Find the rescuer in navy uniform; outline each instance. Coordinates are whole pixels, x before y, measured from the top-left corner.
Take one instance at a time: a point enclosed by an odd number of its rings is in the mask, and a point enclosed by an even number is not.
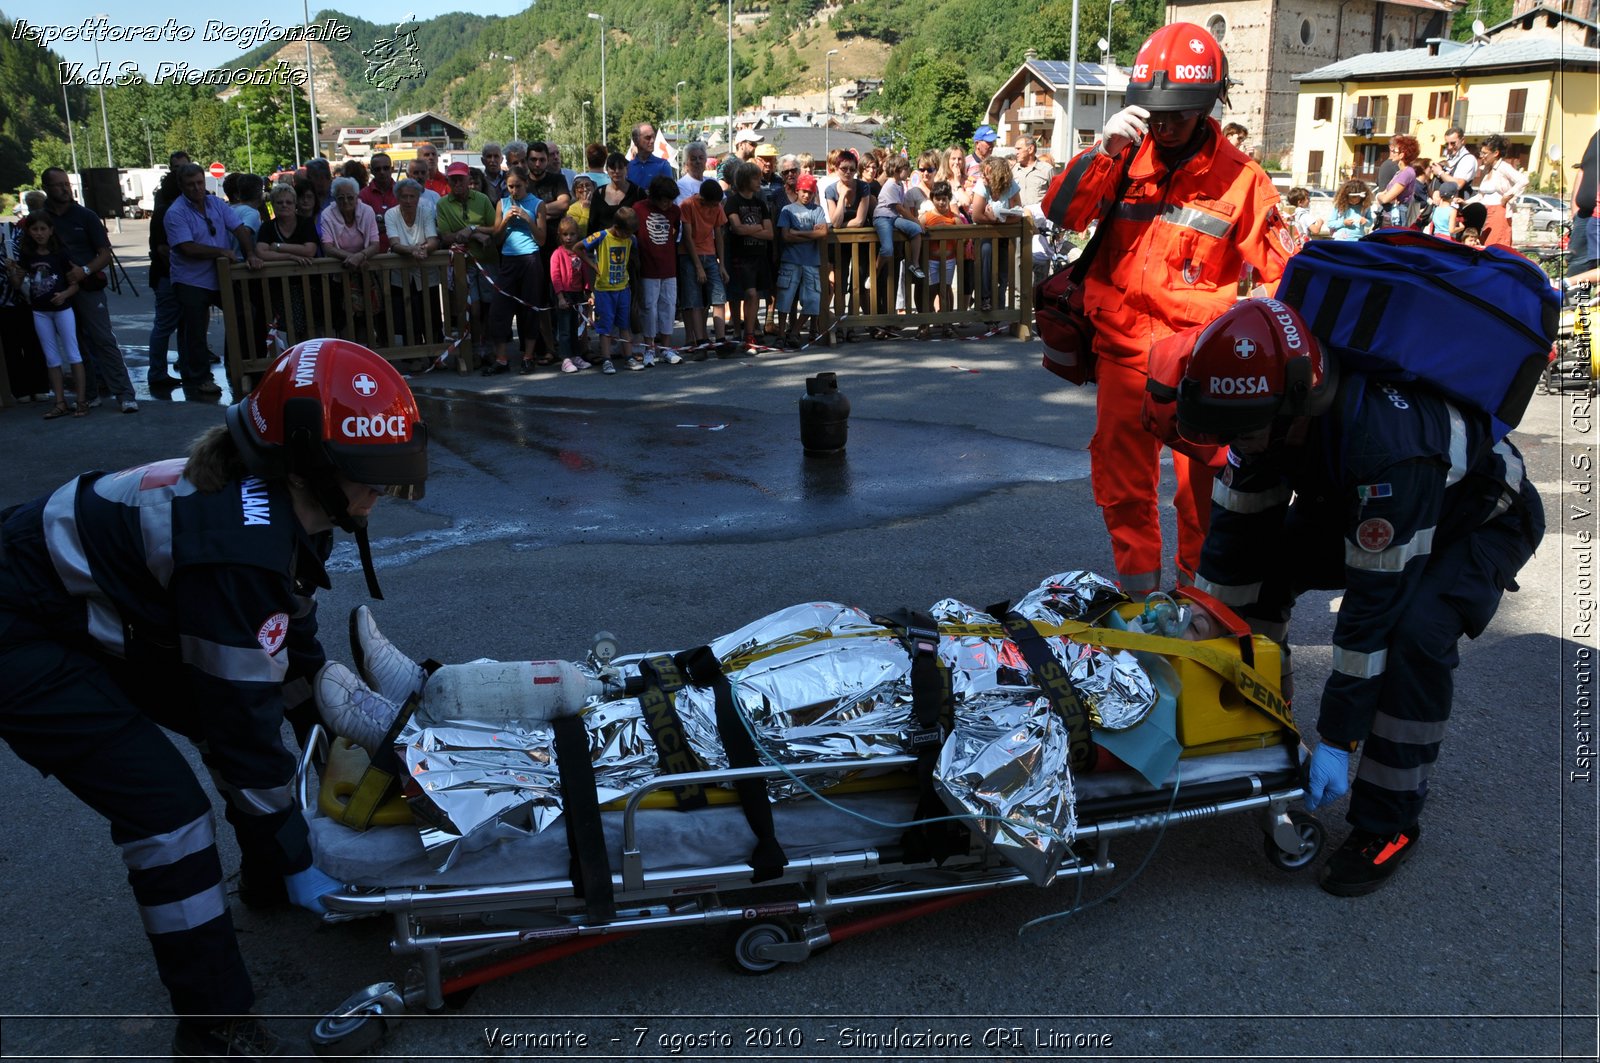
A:
[[[226,902],[210,801],[162,726],[195,741],[221,793],[242,853],[242,896],[248,902],[288,901],[316,912],[337,883],[314,867],[305,824],[290,800],[295,760],[280,737],[286,711],[302,738],[313,717],[310,680],[322,664],[313,594],[328,583],[324,567],[336,525],[356,533],[371,582],[364,521],[382,491],[420,498],[427,472],[426,433],[407,383],[386,361],[364,348],[340,340],[312,340],[290,350],[269,370],[253,393],[226,410],[226,422],[198,438],[188,456],[116,472],[83,474],[49,495],[0,512],[0,718],[0,734],[20,758],[60,782],[108,821],[179,1024],[172,1049],[177,1057],[253,1058],[284,1054],[276,1037],[250,1012],[255,1000]]]
[[[1308,588],[1344,588],[1333,636],[1332,673],[1324,686],[1309,776],[1308,809],[1330,803],[1350,790],[1349,759],[1362,750],[1346,817],[1352,832],[1321,870],[1321,886],[1337,896],[1360,896],[1380,888],[1417,847],[1420,815],[1451,708],[1458,641],[1481,634],[1545,532],[1543,506],[1511,441],[1494,441],[1488,416],[1421,386],[1399,385],[1344,374],[1294,310],[1277,300],[1244,300],[1198,334],[1177,398],[1178,431],[1192,442],[1231,445],[1214,486],[1212,522],[1203,546],[1198,587],[1237,609],[1256,631],[1283,641],[1295,596]]]

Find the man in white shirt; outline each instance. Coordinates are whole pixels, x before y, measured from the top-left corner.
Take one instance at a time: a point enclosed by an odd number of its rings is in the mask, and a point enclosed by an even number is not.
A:
[[[683,152],[684,172],[677,180],[680,194],[677,201],[680,205],[685,199],[698,194],[703,183],[706,179],[706,169],[708,158],[708,151],[705,142],[696,140],[686,145]]]
[[[1446,179],[1455,181],[1464,192],[1473,184],[1477,174],[1477,161],[1473,153],[1465,147],[1463,129],[1458,126],[1452,126],[1446,132],[1440,154],[1439,166]]]

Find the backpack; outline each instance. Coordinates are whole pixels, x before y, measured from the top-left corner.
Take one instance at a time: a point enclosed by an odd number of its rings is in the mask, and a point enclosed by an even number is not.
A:
[[[1496,442],[1518,424],[1544,372],[1557,330],[1560,300],[1543,271],[1521,255],[1500,247],[1475,248],[1410,230],[1381,229],[1357,241],[1316,241],[1290,258],[1275,297],[1297,309],[1318,338],[1346,367],[1375,379],[1422,383],[1489,416]]]

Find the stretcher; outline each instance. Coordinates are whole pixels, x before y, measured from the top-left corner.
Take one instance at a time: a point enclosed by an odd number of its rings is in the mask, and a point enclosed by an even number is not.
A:
[[[295,785],[321,869],[349,886],[324,899],[333,919],[378,915],[392,920],[391,951],[414,964],[404,983],[384,982],[361,989],[316,1022],[310,1038],[319,1054],[358,1054],[374,1047],[407,1011],[435,1011],[479,984],[642,931],[732,927],[732,961],[743,973],[764,973],[866,932],[1037,879],[1002,858],[975,832],[965,832],[965,845],[936,859],[907,842],[907,827],[919,814],[916,755],[656,775],[599,814],[609,874],[602,885],[580,873],[567,831],[510,832],[439,871],[426,852],[404,803],[391,801],[363,832],[342,825],[339,815],[366,763],[366,753],[319,730],[307,744]],[[1075,881],[1115,870],[1110,848],[1117,837],[1243,812],[1257,817],[1268,862],[1288,872],[1311,866],[1325,837],[1319,821],[1291,805],[1303,796],[1305,749],[1281,698],[1278,647],[1208,600],[1218,637],[1188,643],[1158,638],[1141,644],[1170,649],[1177,682],[1176,738],[1183,750],[1169,773],[1155,784],[1098,748],[1094,770],[1074,773],[1076,829],[1049,878]],[[738,803],[680,811],[661,798],[686,786],[728,786],[742,780],[836,779],[856,768],[869,779],[823,789],[820,798],[772,802],[773,827],[788,860],[776,876],[752,882],[751,829]],[[1140,607],[1127,604],[1119,613],[1130,618]]]

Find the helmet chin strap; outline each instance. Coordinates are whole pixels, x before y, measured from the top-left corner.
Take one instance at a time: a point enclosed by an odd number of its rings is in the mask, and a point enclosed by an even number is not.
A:
[[[334,524],[355,537],[369,593],[374,599],[383,600],[373,564],[366,518],[352,515],[348,508],[348,498],[340,481],[339,472],[314,439],[312,432],[304,426],[297,426],[290,432],[288,441],[293,457],[293,465],[297,467],[313,497]]]

